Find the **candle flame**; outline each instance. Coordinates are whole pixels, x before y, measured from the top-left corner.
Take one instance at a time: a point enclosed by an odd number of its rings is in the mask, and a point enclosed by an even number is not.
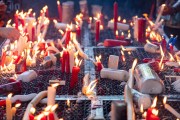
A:
[[[121,32],[121,35],[124,36],[124,32]]]
[[[64,31],[59,29],[58,31],[63,35],[64,35]]]
[[[134,69],[137,64],[138,60],[136,59],[133,61],[132,68],[130,69],[134,70]]]
[[[121,16],[118,16],[118,21],[121,21]]]
[[[101,61],[102,56],[100,55],[98,56],[96,56],[96,61],[99,62]]]
[[[125,51],[126,50],[122,44],[121,47],[122,51]]]
[[[97,84],[98,80],[97,79],[92,81],[91,81],[89,85],[87,87],[84,94],[88,96],[93,94],[93,91]]]
[[[147,114],[147,112],[144,112],[142,116],[145,118],[146,118]]]
[[[146,43],[153,44],[148,40],[146,40]]]
[[[155,108],[157,103],[157,96],[156,96],[153,101],[153,105],[152,103],[151,108]]]
[[[55,111],[58,106],[58,104],[56,104],[51,107],[51,112]]]
[[[57,5],[60,5],[60,1],[57,1]]]
[[[44,117],[44,114],[42,113],[40,114],[36,117],[35,118],[35,119],[40,120]]]
[[[55,88],[61,84],[58,83],[56,83],[54,84],[50,85]]]
[[[34,114],[36,110],[34,107],[31,107],[30,112],[32,114]]]
[[[118,30],[116,30],[115,35],[118,36]]]
[[[126,23],[126,19],[122,19],[124,20],[121,22]]]
[[[143,110],[143,105],[141,103],[140,108],[140,112],[143,113],[144,109]]]
[[[71,100],[67,99],[67,106],[70,107],[70,101]]]
[[[21,106],[21,103],[18,103],[14,106],[17,108]]]
[[[163,104],[166,104],[167,100],[167,96],[164,96],[163,100]]]
[[[82,61],[83,60],[79,60],[76,56],[75,61],[75,66],[78,67],[81,65]]]
[[[52,105],[49,105],[43,110],[47,112],[48,110],[49,112],[52,107]]]
[[[122,61],[125,62],[125,58],[124,53],[121,49]]]
[[[155,109],[153,109],[152,112],[155,116],[157,116],[159,111]]]
[[[50,115],[49,114],[49,112],[45,111],[42,113],[46,116]]]
[[[58,21],[54,19],[53,21],[55,25],[57,22]]]
[[[128,38],[131,38],[131,33],[129,31],[128,35]]]
[[[170,57],[169,61],[175,61],[174,56],[173,58],[172,54],[168,53]]]
[[[11,98],[13,94],[11,93],[9,94],[8,94],[7,98],[10,99]]]

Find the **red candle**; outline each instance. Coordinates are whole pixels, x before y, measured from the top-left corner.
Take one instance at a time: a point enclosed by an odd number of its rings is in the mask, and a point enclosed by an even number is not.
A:
[[[161,42],[162,49],[165,54],[167,50],[166,48],[167,44],[167,43],[165,38],[163,37],[162,41]]]
[[[147,113],[146,120],[151,120],[150,117],[152,114],[153,116],[152,110],[153,112],[153,108],[148,108]]]
[[[52,112],[50,112],[48,116],[49,120],[55,120],[54,113]]]
[[[95,37],[97,43],[99,41],[100,31],[100,20],[97,20],[96,23],[96,39]]]
[[[7,105],[6,104],[6,100],[0,100],[0,107],[3,106]]]
[[[78,81],[78,75],[80,71],[80,68],[78,66],[74,66],[72,70],[72,75],[70,85],[70,87],[72,90]]]
[[[154,58],[144,58],[143,61],[145,63],[151,62],[153,59]],[[162,60],[158,59],[154,59],[156,62],[160,62]],[[164,59],[163,62],[164,63],[169,61],[170,60]]]
[[[15,59],[14,64],[18,64],[19,60],[20,62],[21,56],[22,55],[18,55],[16,61]]]
[[[39,120],[47,120],[47,118],[44,114],[43,117]],[[51,120],[50,118],[49,120]]]
[[[79,25],[76,27],[76,33],[78,38],[80,38],[81,34],[81,29]]]
[[[32,39],[31,39],[34,43],[35,39],[35,31],[36,23],[33,23],[32,32]]]
[[[180,68],[174,68],[174,72],[179,73],[180,72]]]
[[[18,29],[18,12],[17,10],[14,16],[15,28]]]
[[[142,43],[145,43],[146,41],[146,19],[142,18],[138,18],[138,41]]]
[[[63,51],[62,57],[61,60],[61,70],[63,74],[65,71],[65,65],[66,55],[67,57],[66,51]]]
[[[160,120],[160,118],[159,117],[152,114],[151,116],[150,114],[149,120]],[[147,120],[148,120],[148,119],[147,118]]]
[[[125,36],[124,38],[124,33],[122,31],[120,38],[120,40],[124,40]]]
[[[25,26],[25,21],[23,17],[19,19],[21,20],[20,21],[23,27]]]
[[[170,44],[169,46],[170,48],[170,53],[173,54],[174,54],[174,50],[173,45]]]
[[[66,56],[65,63],[66,61],[65,65],[66,69],[66,73],[70,73],[70,56],[69,51],[66,51]]]
[[[95,63],[97,64],[97,71],[100,72],[102,68],[102,65],[100,61]]]
[[[29,120],[34,120],[34,118],[33,114],[30,113],[29,116]]]
[[[119,38],[118,30],[117,29],[115,35],[116,39],[120,39]]]
[[[66,48],[69,43],[70,39],[70,33],[71,33],[70,29],[66,29],[66,37],[65,46]]]
[[[59,20],[61,23],[62,19],[62,9],[60,3],[60,1],[57,1],[58,12],[59,16]]]
[[[3,54],[2,52],[1,63],[2,68],[3,67],[5,63],[6,55],[6,51],[2,49],[3,51],[2,50]]]
[[[114,4],[114,33],[115,33],[117,29],[117,25],[118,15],[118,3],[116,1]]]

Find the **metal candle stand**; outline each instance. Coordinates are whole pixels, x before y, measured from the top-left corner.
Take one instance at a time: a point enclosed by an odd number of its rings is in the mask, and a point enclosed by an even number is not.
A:
[[[57,65],[52,68],[46,69],[38,65],[43,60],[39,60],[37,66],[32,68],[27,69],[33,69],[38,71],[38,77],[34,80],[29,83],[23,83],[23,90],[21,94],[37,93],[41,91],[46,90],[50,79],[60,78],[66,82],[65,86],[59,86],[57,89],[56,104],[57,102],[59,106],[56,111],[59,118],[63,118],[66,120],[87,120],[89,115],[94,111],[91,108],[92,101],[90,101],[86,96],[82,96],[81,100],[77,100],[80,99],[77,95],[82,89],[82,81],[85,74],[88,73],[90,74],[90,79],[93,80],[97,78],[99,80],[97,86],[95,90],[97,94],[98,99],[102,101],[103,105],[102,106],[104,118],[107,120],[110,120],[111,102],[114,100],[123,100],[124,88],[125,82],[122,82],[114,80],[105,79],[101,79],[99,73],[95,71],[95,68],[93,64],[90,60],[84,60],[81,66],[81,71],[78,77],[78,82],[75,88],[70,90],[69,85],[71,77],[71,74],[61,73],[60,64],[58,59],[57,61]],[[125,54],[126,62],[122,62],[120,48],[118,47],[109,48],[99,47],[91,47],[96,44],[94,42],[94,36],[87,27],[88,26],[86,22],[84,22],[81,34],[81,39],[79,42],[83,45],[85,53],[91,58],[95,59],[95,56],[101,55],[102,57],[101,61],[104,66],[107,67],[109,55],[116,55],[120,56],[119,69],[128,70],[132,67],[132,63],[135,58],[137,58],[139,63],[142,63],[143,58],[156,58],[160,56],[157,54],[152,54],[145,52],[141,45],[137,43],[135,42],[132,44],[136,46],[134,47],[141,46],[141,48],[137,48],[137,50],[131,52],[130,56],[126,51]],[[168,99],[173,98],[167,102],[169,104],[178,111],[180,112],[180,101],[176,100],[179,96],[179,93],[175,92],[172,87],[171,84],[173,80],[170,82],[167,77],[164,81],[166,90],[162,95],[168,95]],[[46,39],[51,38],[55,39],[61,37],[60,33],[53,27],[53,24],[50,24],[46,37]],[[167,118],[168,120],[175,119],[173,115],[162,107],[159,108],[159,115],[161,119]],[[25,110],[29,102],[24,102],[21,106],[17,111],[15,119],[19,120],[22,119]],[[106,38],[114,38],[112,30],[104,30],[101,34],[100,41]],[[165,75],[178,75],[169,69],[168,71],[164,71],[160,73],[160,78],[165,78]],[[0,80],[0,84],[8,83],[5,79],[6,77],[10,77],[14,74],[0,74],[0,78],[5,78]],[[0,119],[5,119],[5,107],[0,107]],[[41,104],[39,103],[36,108],[37,110],[37,114],[44,108],[46,107],[46,104]],[[71,105],[70,109],[68,109],[66,102],[69,98]],[[136,117],[138,119],[141,117],[137,114]],[[2,96],[1,98],[6,99]]]

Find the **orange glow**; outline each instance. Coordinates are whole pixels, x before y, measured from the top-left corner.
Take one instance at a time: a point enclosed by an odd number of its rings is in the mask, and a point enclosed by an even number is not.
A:
[[[18,104],[15,104],[16,109],[17,108],[21,106],[21,103],[16,103]]]
[[[121,22],[126,23],[126,19],[122,19],[124,20]]]
[[[87,93],[83,93],[88,96],[93,94],[93,91],[97,84],[97,80],[92,80],[94,81],[91,81],[89,85],[87,87],[85,91]]]
[[[52,112],[55,111],[58,106],[58,104],[56,104],[52,106],[50,111]]]
[[[53,105],[49,105],[43,110],[47,111],[51,111],[50,110],[52,106]]]
[[[34,107],[31,107],[30,112],[32,114],[34,114],[36,110]]]
[[[118,19],[118,21],[121,21],[121,16],[119,16]]]
[[[83,60],[79,60],[76,56],[75,61],[75,66],[78,67],[81,65],[82,61]]]
[[[143,110],[143,105],[141,104],[140,108],[140,112],[143,113],[144,109]]]
[[[159,111],[155,109],[153,109],[152,112],[155,116],[157,116]]]
[[[60,83],[57,83],[50,85],[55,88],[60,85],[58,84]]]
[[[122,61],[125,62],[125,58],[124,53],[121,49]]]
[[[98,56],[96,56],[96,60],[97,62],[101,62],[101,60],[102,56],[100,55]]]
[[[152,103],[151,108],[155,108],[157,103],[157,96],[156,96],[153,101],[153,105]]]
[[[136,59],[133,61],[132,68],[130,69],[134,70],[134,69],[137,64],[138,60]]]
[[[71,100],[67,99],[67,106],[70,107],[70,101]]]
[[[118,30],[116,30],[115,35],[118,36]]]
[[[175,61],[174,56],[173,58],[172,54],[168,53],[170,57],[169,61]]]
[[[8,94],[7,98],[10,99],[11,98],[13,94],[11,93],[9,94]]]

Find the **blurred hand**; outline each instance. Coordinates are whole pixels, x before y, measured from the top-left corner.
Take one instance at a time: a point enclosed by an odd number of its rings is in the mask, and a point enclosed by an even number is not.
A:
[[[4,38],[7,38],[13,41],[14,40],[20,39],[19,38],[20,34],[18,30],[14,28],[7,28],[3,27],[1,28],[0,29],[0,36]]]
[[[5,14],[7,7],[4,2],[0,2],[0,15],[1,15]]]
[[[163,16],[168,15],[172,15],[174,12],[174,8],[170,6],[167,6],[167,4],[164,8],[164,9],[162,13]]]

